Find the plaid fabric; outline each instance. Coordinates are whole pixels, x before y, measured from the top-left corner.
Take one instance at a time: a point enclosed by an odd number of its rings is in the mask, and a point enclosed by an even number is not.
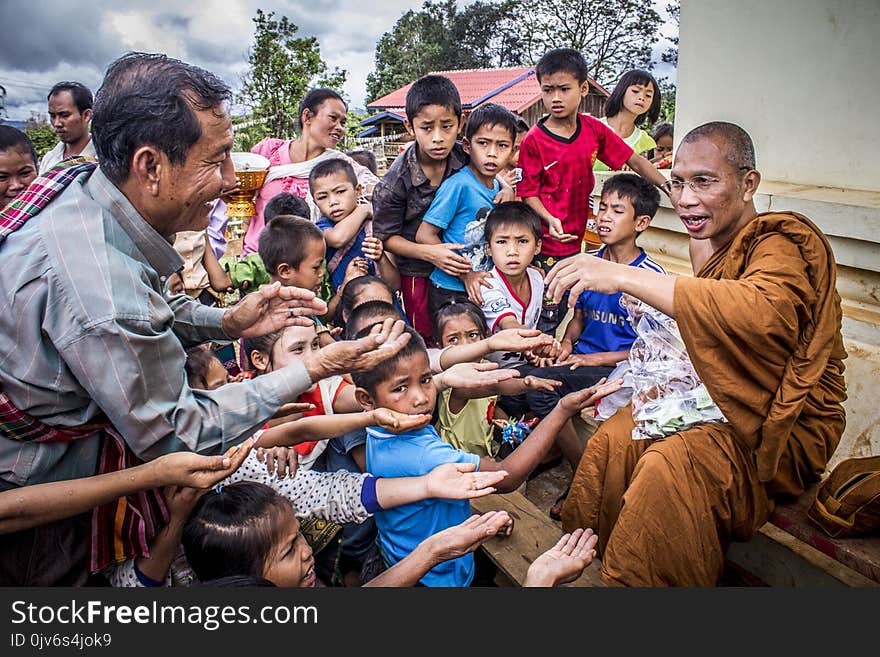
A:
[[[97,165],[94,161],[81,157],[73,157],[63,162],[37,178],[22,192],[0,211],[0,244],[4,241],[6,237],[19,229],[31,218],[44,208],[76,178],[82,173],[93,171]]]
[[[93,574],[99,572],[114,562],[140,556],[149,556],[149,542],[168,521],[169,516],[161,491],[156,488],[118,499],[93,510],[91,528],[90,569]],[[140,463],[120,434],[107,422],[67,429],[53,428],[17,408],[5,393],[0,390],[0,435],[21,442],[64,442],[87,438],[100,433],[101,444],[96,475],[117,471]],[[84,158],[71,158],[34,180],[29,187],[0,211],[0,243],[34,217],[75,180],[80,174],[93,171],[97,164]]]

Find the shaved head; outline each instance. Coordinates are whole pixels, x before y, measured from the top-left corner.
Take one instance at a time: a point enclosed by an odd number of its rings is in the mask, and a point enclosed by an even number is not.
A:
[[[734,123],[716,121],[707,123],[697,127],[686,134],[682,141],[683,144],[706,138],[714,139],[725,151],[731,165],[734,169],[754,169],[756,165],[754,147],[751,139],[744,129]]]

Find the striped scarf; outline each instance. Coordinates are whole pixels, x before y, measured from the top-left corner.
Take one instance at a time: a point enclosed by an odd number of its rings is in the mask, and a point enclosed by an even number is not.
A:
[[[92,511],[90,557],[90,569],[92,573],[100,572],[112,563],[140,556],[149,556],[149,541],[168,520],[168,512],[161,491],[152,488],[97,507]],[[0,390],[0,435],[21,442],[67,442],[99,435],[101,441],[96,475],[121,470],[140,463],[118,432],[107,422],[65,429],[53,428],[17,408],[5,393]],[[0,243],[34,217],[77,178],[84,173],[91,174],[97,164],[84,158],[71,158],[34,180],[30,186],[0,211]]]

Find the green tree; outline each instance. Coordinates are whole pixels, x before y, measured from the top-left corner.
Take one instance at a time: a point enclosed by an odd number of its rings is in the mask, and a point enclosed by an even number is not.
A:
[[[665,37],[671,44],[661,55],[662,61],[671,64],[677,68],[678,60],[679,31],[680,23],[680,0],[675,0],[666,6],[666,11],[674,25],[674,35]],[[661,108],[661,118],[670,123],[674,122],[676,90],[676,84],[670,81],[666,76],[658,80],[661,90],[662,97]]]
[[[486,68],[521,65],[525,60],[525,54],[515,21],[517,0],[504,0],[500,2],[484,2],[479,0],[460,11],[454,0],[433,1],[424,2],[420,11],[409,10],[401,16],[390,31],[385,33],[377,43],[374,69],[367,78],[367,98],[375,99],[399,88],[431,71],[473,68]]]
[[[321,55],[316,37],[295,37],[299,27],[285,16],[276,20],[274,12],[266,13],[259,9],[253,21],[255,25],[254,43],[248,54],[250,68],[243,78],[242,89],[236,100],[250,110],[249,125],[243,138],[256,141],[268,135],[280,138],[292,138],[296,134],[298,104],[311,86],[326,86],[339,90],[346,79],[347,72],[337,68],[329,73]]]
[[[44,154],[56,146],[58,142],[57,136],[53,128],[49,123],[44,115],[38,112],[32,112],[30,117],[25,124],[24,131],[33,144],[39,158],[42,158]]]
[[[588,63],[590,77],[604,84],[612,84],[623,71],[632,68],[652,69],[651,50],[657,40],[662,19],[649,3],[636,0],[522,0],[518,5],[518,16],[524,49],[532,62],[536,61],[548,50],[561,47],[570,47],[582,52]]]

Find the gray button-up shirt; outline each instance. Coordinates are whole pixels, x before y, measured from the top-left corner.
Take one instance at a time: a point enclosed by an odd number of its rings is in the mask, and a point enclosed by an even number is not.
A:
[[[51,426],[63,428],[94,422],[103,411],[138,457],[147,460],[165,453],[187,449],[209,454],[219,453],[253,433],[279,408],[312,385],[304,366],[299,363],[245,382],[230,384],[213,391],[194,390],[185,383],[185,347],[205,341],[229,339],[220,331],[223,310],[204,306],[181,294],[167,302],[162,293],[166,278],[184,264],[168,240],[159,235],[137,212],[121,192],[98,169],[90,176],[85,173],[39,214],[0,244],[0,387],[20,409]],[[0,478],[19,485],[92,475],[95,471],[99,440],[91,438],[65,443],[23,443],[0,436]]]

